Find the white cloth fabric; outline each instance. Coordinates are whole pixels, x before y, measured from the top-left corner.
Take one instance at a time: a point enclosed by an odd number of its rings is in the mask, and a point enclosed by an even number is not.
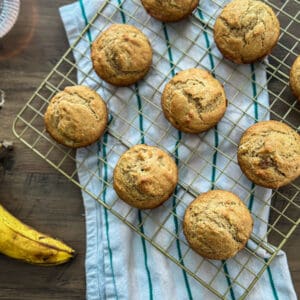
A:
[[[256,187],[251,195],[252,184],[242,174],[236,162],[236,146],[243,131],[257,120],[268,119],[268,95],[262,87],[266,84],[266,74],[263,64],[238,66],[222,59],[210,35],[206,35],[201,28],[201,20],[214,21],[208,17],[217,14],[224,2],[218,6],[209,0],[200,1],[199,9],[194,12],[195,17],[178,23],[164,25],[147,15],[138,1],[123,1],[124,15],[115,9],[119,4],[117,0],[112,0],[103,8],[103,16],[99,16],[90,30],[85,32],[84,37],[76,46],[73,52],[77,64],[82,71],[78,71],[78,83],[87,85],[95,89],[105,100],[110,99],[108,105],[111,115],[110,132],[118,135],[127,146],[139,143],[155,144],[159,140],[159,146],[173,154],[178,143],[180,182],[191,187],[194,192],[199,193],[210,190],[214,180],[214,187],[229,190],[240,196],[254,213],[254,236],[265,239],[269,214],[270,190]],[[219,299],[216,296],[144,240],[131,229],[94,200],[89,194],[83,193],[85,210],[87,239],[86,260],[87,299],[140,299]],[[111,186],[104,187],[104,181],[112,183],[112,171],[119,157],[127,148],[110,134],[106,134],[99,142],[87,148],[78,150],[77,155],[79,180],[89,193],[98,196],[133,224],[138,225],[145,219],[141,229],[150,237],[157,233],[152,239],[177,259],[183,258],[183,264],[198,275],[204,282],[208,283],[222,295],[227,291],[226,299],[239,299],[269,256],[262,248],[257,249],[257,259],[245,249],[233,259],[228,260],[223,268],[222,262],[205,260],[189,249],[185,243],[175,241],[172,234],[178,234],[183,242],[181,219],[187,204],[194,198],[179,185],[177,195],[155,210],[141,212],[128,206],[118,199]],[[175,72],[192,67],[210,69],[224,85],[229,103],[226,115],[219,124],[217,132],[213,129],[201,135],[180,134],[167,123],[160,110],[160,95],[165,83],[164,76],[171,78]],[[86,77],[92,68],[89,39],[93,40],[100,32],[112,23],[128,22],[137,26],[148,36],[154,50],[153,67],[144,81],[134,87],[124,88],[113,87],[100,80],[94,72]],[[285,254],[280,252],[256,284],[247,299],[296,299]],[[103,4],[103,0],[82,0],[61,8],[60,12],[70,44],[74,43],[89,20]],[[229,289],[230,280],[226,279],[226,272],[239,283]],[[247,248],[254,249],[258,246],[251,240]],[[180,203],[174,208],[175,199],[181,199]],[[140,128],[146,133],[142,138]],[[163,229],[159,230],[159,224],[163,224]],[[103,161],[109,161],[105,168]],[[143,118],[138,114],[143,110]],[[97,174],[104,180],[98,179]]]

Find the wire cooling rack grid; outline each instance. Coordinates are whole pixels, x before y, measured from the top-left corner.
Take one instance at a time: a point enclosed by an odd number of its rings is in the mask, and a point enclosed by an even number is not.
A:
[[[159,98],[165,82],[173,76],[174,70],[182,69],[182,65],[186,59],[201,66],[201,62],[210,55],[218,61],[211,72],[215,72],[220,62],[210,48],[195,42],[205,32],[208,37],[212,37],[212,29],[216,16],[224,5],[216,0],[211,2],[217,9],[215,15],[208,15],[205,11],[190,17],[190,21],[199,29],[198,34],[176,37],[163,53],[154,52],[155,62],[153,67],[160,80],[154,87],[149,78],[143,83],[154,91],[151,99],[142,96],[141,107],[135,107],[137,86],[128,88],[120,97],[117,88],[104,84],[93,75],[93,70],[85,71],[81,69],[74,63],[73,52],[80,58],[89,60],[89,46],[88,33],[91,28],[100,32],[104,28],[98,28],[96,20],[100,16],[107,25],[111,24],[116,13],[122,12],[129,23],[135,23],[144,31],[155,35],[154,40],[164,39],[162,23],[159,33],[150,27],[150,16],[141,23],[139,15],[142,8],[138,1],[132,1],[138,5],[134,11],[128,11],[123,8],[128,0],[124,0],[117,4],[113,1],[106,1],[81,34],[77,41],[72,45],[38,88],[15,119],[13,129],[16,136],[42,158],[139,234],[200,283],[222,299],[229,297],[231,289],[238,288],[242,291],[239,299],[244,299],[273,259],[289,238],[299,223],[299,180],[282,189],[273,191],[269,199],[256,197],[263,209],[270,209],[270,218],[267,224],[260,215],[253,214],[254,220],[266,228],[266,234],[260,236],[252,234],[251,241],[244,251],[250,254],[247,260],[241,259],[238,253],[232,260],[238,267],[239,272],[230,275],[226,270],[226,262],[218,262],[199,258],[199,265],[185,263],[193,251],[188,246],[181,232],[172,230],[168,225],[170,218],[181,224],[183,213],[187,205],[199,192],[194,189],[193,185],[199,178],[208,185],[212,184],[211,179],[204,175],[204,169],[215,167],[217,174],[214,186],[218,187],[218,178],[225,175],[232,183],[232,190],[244,190],[248,196],[244,200],[249,201],[254,192],[260,188],[244,186],[240,178],[233,178],[225,169],[235,158],[222,151],[219,147],[212,146],[206,142],[205,134],[201,135],[203,146],[207,151],[201,154],[182,139],[176,144],[177,137],[170,133],[171,129],[160,122],[163,117],[160,106],[152,98]],[[173,203],[167,202],[161,207],[165,212],[164,220],[156,221],[155,211],[143,211],[141,223],[132,218],[135,209],[127,207],[119,200],[108,202],[101,200],[108,189],[112,187],[112,181],[100,176],[97,170],[89,168],[86,160],[76,161],[74,150],[66,148],[54,142],[45,132],[43,118],[45,110],[51,98],[66,86],[80,84],[88,81],[96,91],[99,87],[108,95],[105,99],[109,106],[116,98],[121,103],[118,112],[111,111],[111,118],[124,125],[124,132],[116,132],[109,126],[107,132],[111,139],[115,139],[118,143],[110,149],[105,138],[100,143],[108,148],[105,157],[99,157],[99,161],[108,168],[108,172],[112,171],[118,157],[134,143],[123,138],[126,131],[138,132],[141,137],[145,137],[150,143],[164,147],[161,143],[168,134],[176,147],[174,154],[179,147],[190,151],[190,155],[185,160],[175,157],[179,162],[179,172],[189,167],[189,171],[194,177],[192,184],[186,184],[183,179],[179,181],[180,192],[173,197]],[[298,130],[299,107],[288,86],[290,66],[300,52],[299,35],[299,1],[294,0],[286,1],[282,4],[279,0],[266,1],[275,11],[281,22],[281,35],[277,46],[265,63],[267,67],[267,84],[263,85],[255,81],[254,71],[247,80],[256,84],[257,88],[253,101],[264,91],[268,91],[271,105],[267,107],[258,102],[257,104],[267,117],[270,113],[272,119],[281,120]],[[87,188],[89,182],[95,178],[104,185],[97,196]],[[91,176],[84,185],[78,181],[77,167],[84,169]],[[237,146],[237,142],[230,131],[225,135],[219,132],[222,142]],[[228,287],[222,291],[216,288],[217,279],[220,275],[225,276],[228,282]],[[228,161],[222,169],[213,163],[214,152]],[[217,78],[226,86],[231,86],[233,71]],[[203,162],[201,169],[188,165],[189,159],[197,157]],[[142,132],[135,121],[142,114],[148,125]],[[121,113],[125,108],[134,111],[135,119],[126,120]],[[236,95],[229,100],[231,105],[239,109],[234,100],[240,94],[244,95],[243,86],[238,86]],[[199,47],[199,52],[204,54],[200,57],[192,57],[187,54],[191,47]],[[171,66],[165,57],[170,48],[177,55]],[[175,243],[180,244],[182,251],[181,259],[171,250]],[[155,224],[153,231],[145,233],[141,227],[149,222]],[[156,126],[163,134],[154,140],[150,130]],[[240,118],[249,118],[255,121],[253,115],[248,114],[248,109],[240,110]],[[201,273],[204,267],[212,270],[213,277],[205,278]],[[169,64],[168,73],[163,73],[156,66],[160,64]],[[145,112],[150,109],[158,114],[155,119],[150,119]],[[261,248],[271,255],[268,260],[262,258],[259,254]],[[168,29],[176,35],[176,24],[168,24]],[[250,279],[246,287],[241,279],[246,273]],[[250,267],[250,260],[255,260],[259,267],[254,270]],[[79,51],[77,45],[82,42],[86,43],[86,49]],[[236,129],[239,125],[228,119],[226,121]],[[82,78],[80,82],[76,83],[76,75],[79,71]],[[85,152],[87,158],[92,150],[88,147]],[[229,61],[220,60],[224,63],[232,66]],[[271,241],[273,246],[265,243],[266,240]],[[238,128],[242,132],[246,128]],[[182,38],[186,47],[184,50]]]

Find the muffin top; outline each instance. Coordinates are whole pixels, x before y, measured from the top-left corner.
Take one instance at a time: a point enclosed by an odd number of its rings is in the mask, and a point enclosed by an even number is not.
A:
[[[249,238],[253,228],[253,221],[248,209],[240,199],[233,193],[223,190],[213,190],[199,195],[187,208],[184,216],[183,227],[184,233],[187,240],[192,249],[202,256],[209,259],[224,260],[233,256],[239,251],[244,248]]]
[[[165,1],[159,0],[141,0],[142,4],[148,13],[153,17],[161,21],[166,22],[174,22],[183,19],[189,15],[197,6],[200,0],[163,0]]]
[[[294,94],[300,102],[300,54],[294,62],[291,69],[290,76],[290,86]]]
[[[156,147],[145,145],[137,145],[132,147],[121,156],[114,170],[114,188],[120,198],[132,206],[142,209],[157,207],[169,198],[173,192],[177,184],[178,178],[178,172],[177,167],[174,161],[167,153]]]
[[[199,133],[208,130],[217,124],[223,116],[226,110],[227,102],[224,90],[221,84],[207,71],[193,68],[179,72],[166,86],[162,95],[162,106],[165,116],[174,127],[181,131],[189,133]]]
[[[44,115],[44,119],[47,132],[58,142],[66,146],[74,148],[84,147],[93,143],[101,137],[107,125],[108,114],[106,105],[102,98],[94,91],[87,87],[78,85],[80,86],[68,86],[62,91],[57,93],[51,100]]]
[[[269,188],[278,188],[287,184],[297,178],[300,174],[300,139],[299,134],[286,124],[274,120],[259,122],[247,129],[240,141],[238,149],[238,162],[245,175],[254,183]]]
[[[217,17],[214,28],[214,38],[217,46],[222,54],[227,58],[236,63],[243,64],[251,63],[259,60],[269,54],[278,41],[280,30],[280,25],[278,20],[272,9],[263,2],[255,0],[234,0],[225,6],[220,15]]]
[[[121,86],[127,86],[136,82],[145,76],[151,66],[152,60],[152,49],[150,43],[145,35],[138,29],[132,25],[120,24],[113,24],[99,36],[92,44],[91,56],[94,68],[97,74],[105,81],[114,85]]]

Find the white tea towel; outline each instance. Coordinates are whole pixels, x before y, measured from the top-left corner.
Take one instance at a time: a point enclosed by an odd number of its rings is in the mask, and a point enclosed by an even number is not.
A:
[[[77,164],[80,183],[93,195],[97,196],[151,238],[171,255],[227,299],[239,299],[270,256],[252,241],[248,243],[248,248],[257,250],[257,258],[246,249],[225,263],[205,260],[188,248],[183,235],[181,221],[186,207],[194,198],[179,186],[172,198],[159,208],[141,212],[128,206],[118,199],[111,186],[113,169],[120,155],[127,150],[126,146],[139,143],[156,144],[176,157],[182,185],[189,185],[194,192],[199,193],[215,188],[226,189],[236,193],[248,206],[254,217],[254,236],[265,240],[271,191],[267,189],[256,187],[243,176],[236,162],[236,146],[243,131],[257,120],[268,119],[268,95],[262,87],[266,84],[266,73],[263,64],[238,66],[223,60],[215,45],[211,35],[204,32],[201,26],[201,21],[212,20],[209,16],[215,16],[224,4],[221,0],[218,6],[210,0],[200,1],[199,7],[189,19],[173,24],[163,24],[148,16],[138,1],[128,1],[112,0],[103,6],[104,0],[81,0],[60,9],[70,44],[74,43],[87,23],[103,5],[102,13],[76,46],[73,52],[78,68],[78,83],[87,85],[96,90],[107,102],[111,116],[109,131],[98,143],[77,151]],[[217,299],[219,298],[162,254],[87,194],[83,193],[86,216],[87,245],[86,260],[87,299],[138,299]],[[160,97],[166,81],[178,71],[193,67],[200,67],[211,71],[224,85],[229,103],[225,116],[216,128],[200,135],[183,134],[172,128],[162,115],[160,107]],[[93,72],[90,57],[90,42],[112,23],[130,23],[141,29],[148,37],[154,50],[153,67],[144,80],[131,87],[117,88],[105,83]],[[248,299],[296,299],[285,255],[281,251],[249,294]],[[174,235],[179,235],[180,240],[174,239]],[[123,10],[115,9],[121,5]]]

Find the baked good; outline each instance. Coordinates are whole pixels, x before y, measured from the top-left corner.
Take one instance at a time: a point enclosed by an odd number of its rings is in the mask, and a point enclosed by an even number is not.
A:
[[[132,147],[121,156],[114,170],[114,179],[113,186],[119,197],[131,206],[142,209],[154,208],[160,205],[169,198],[175,189],[178,179],[178,172],[177,167],[174,161],[167,153],[156,147],[141,144]]]
[[[254,0],[234,0],[225,6],[221,13],[217,18],[214,27],[214,38],[217,46],[223,56],[238,64],[246,64],[255,62],[263,58],[270,53],[272,49],[277,43],[280,32],[280,25],[278,19],[271,8],[266,4],[260,1]]]
[[[106,104],[100,96],[96,92],[85,86],[77,85],[79,86],[70,86],[59,92],[52,98],[47,108],[44,118],[46,129],[47,131],[57,142],[69,147],[76,148],[88,146],[98,140],[106,129],[108,116]]]
[[[227,102],[224,90],[221,84],[207,71],[193,68],[186,70],[180,72],[171,79],[166,85],[162,95],[162,107],[165,116],[174,127],[181,131],[189,133],[199,133],[208,130],[217,124],[223,116],[226,110]]]
[[[144,77],[149,70],[152,62],[152,49],[149,41],[145,35],[138,29],[131,25],[119,24],[112,25],[106,30],[92,43],[91,56],[94,68],[96,72],[101,78],[107,82],[117,86],[127,86],[132,84]]]
[[[294,94],[300,102],[300,55],[299,55],[293,64],[290,73],[290,86]]]
[[[198,6],[200,0],[163,0],[165,1],[157,0],[141,0],[142,4],[148,13],[153,17],[161,21],[166,22],[173,22],[181,20],[191,14],[194,9]]]
[[[300,174],[300,138],[299,134],[287,125],[277,121],[265,121],[257,123],[246,130],[240,141],[238,149],[238,162],[245,175],[255,184],[270,188],[278,188],[287,184],[297,178]]]
[[[184,216],[183,225],[184,234],[191,248],[202,256],[209,259],[224,260],[233,256],[239,251],[244,248],[249,238],[253,228],[253,221],[250,212],[243,202],[233,193],[223,190],[213,190],[199,195],[187,208]]]

